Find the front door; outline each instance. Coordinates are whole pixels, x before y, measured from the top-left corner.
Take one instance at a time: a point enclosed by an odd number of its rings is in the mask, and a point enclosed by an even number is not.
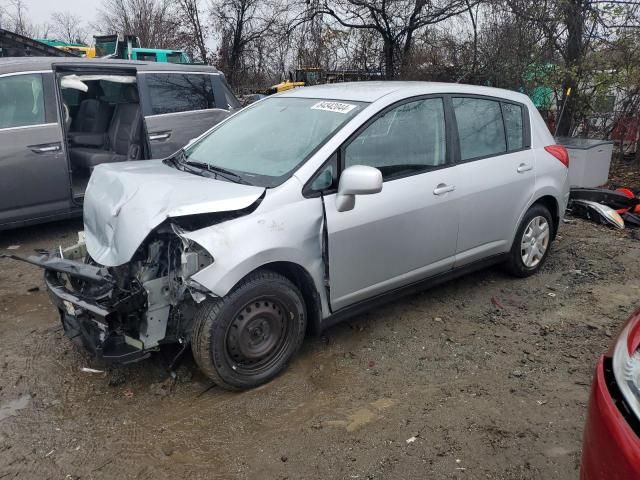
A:
[[[341,150],[342,166],[369,165],[381,170],[384,182],[382,191],[378,194],[357,196],[354,210],[339,213],[336,208],[335,194],[324,196],[328,237],[329,277],[331,306],[334,311],[370,297],[451,269],[454,261],[458,226],[458,204],[454,171],[449,164],[443,99],[430,97],[406,102],[388,109],[370,123]]]
[[[139,78],[144,92],[144,118],[148,141],[152,158],[163,158],[172,154],[225,118],[230,114],[225,106],[217,106],[214,91],[213,75],[196,73],[140,73]]]
[[[66,212],[71,208],[70,183],[68,165],[62,141],[62,132],[57,120],[57,113],[51,73],[29,73],[0,76],[0,224],[4,224],[45,217]]]

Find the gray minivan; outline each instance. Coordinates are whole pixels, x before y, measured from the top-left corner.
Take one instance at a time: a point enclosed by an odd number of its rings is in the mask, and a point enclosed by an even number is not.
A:
[[[213,67],[118,60],[31,58],[0,58],[0,230],[81,215],[85,189],[93,168],[98,164],[167,157],[223,119],[240,106],[221,73]]]

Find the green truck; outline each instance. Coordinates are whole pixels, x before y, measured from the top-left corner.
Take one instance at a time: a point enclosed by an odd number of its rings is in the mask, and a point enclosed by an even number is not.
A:
[[[149,48],[142,48],[138,37],[131,35],[114,34],[110,35],[94,36],[96,53],[96,57],[105,58],[114,58],[180,64],[189,64],[193,63],[187,54],[180,50]]]

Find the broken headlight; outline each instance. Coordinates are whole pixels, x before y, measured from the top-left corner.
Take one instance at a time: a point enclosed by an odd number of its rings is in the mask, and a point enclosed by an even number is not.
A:
[[[613,358],[613,370],[616,382],[625,400],[634,413],[636,417],[640,419],[640,310],[637,310],[631,317],[623,329],[615,344]]]

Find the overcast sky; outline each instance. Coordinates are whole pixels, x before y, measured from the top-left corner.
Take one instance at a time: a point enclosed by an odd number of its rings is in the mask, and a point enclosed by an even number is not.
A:
[[[33,23],[40,24],[48,22],[52,13],[56,11],[69,11],[82,17],[86,27],[86,24],[93,21],[101,4],[101,0],[61,0],[57,1],[47,0],[24,0],[28,6],[31,19]],[[90,32],[90,37],[95,32]]]

